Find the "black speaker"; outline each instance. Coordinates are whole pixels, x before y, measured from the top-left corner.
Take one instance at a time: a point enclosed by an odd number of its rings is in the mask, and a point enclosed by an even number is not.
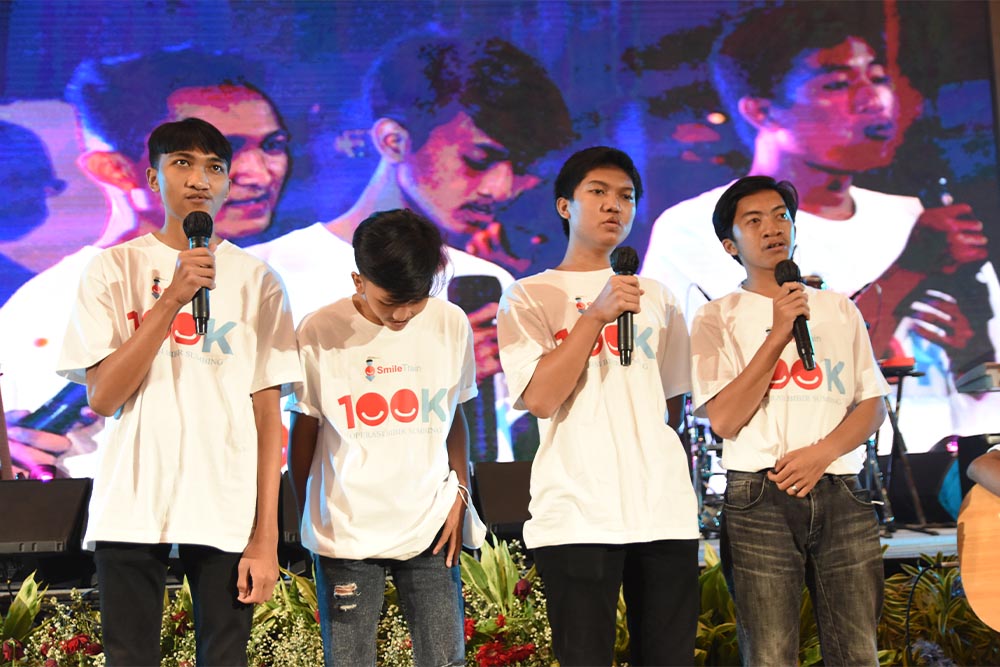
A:
[[[956,460],[952,453],[945,451],[932,451],[923,453],[910,453],[908,457],[913,476],[914,483],[926,520],[930,524],[944,523],[953,524],[956,520],[943,505],[940,500],[941,491],[949,470]],[[908,486],[904,467],[901,460],[893,460],[891,485],[889,496],[896,522],[915,524],[919,523],[916,511]],[[884,474],[888,469],[888,455],[878,456],[880,468]]]
[[[79,551],[82,533],[86,520],[86,511],[93,481],[88,478],[77,479],[29,480],[0,481],[0,506],[3,510],[3,518],[0,522],[0,554],[41,554]]]

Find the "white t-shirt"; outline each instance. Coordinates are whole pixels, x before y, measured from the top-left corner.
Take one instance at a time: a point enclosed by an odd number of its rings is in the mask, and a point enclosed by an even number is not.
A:
[[[250,247],[246,251],[268,263],[284,280],[292,307],[293,316],[297,324],[308,314],[339,299],[352,295],[355,291],[350,275],[356,268],[352,245],[336,236],[321,223],[316,223],[308,227],[293,231],[269,242]],[[498,265],[455,248],[446,247],[450,264],[440,289],[435,296],[447,300],[452,280],[472,276],[494,278],[499,284],[497,292],[507,288],[514,280],[511,274]],[[511,424],[525,413],[511,408],[506,381],[502,373],[498,373],[493,379],[497,428],[497,461],[513,461]]]
[[[820,291],[806,287],[810,308],[809,324],[814,346],[816,368],[811,372],[804,369],[792,339],[783,350],[768,391],[758,409],[733,440],[724,440],[722,465],[729,470],[752,472],[770,468],[788,452],[809,446],[824,438],[839,425],[854,406],[867,399],[887,395],[889,387],[875,361],[869,338],[859,311],[846,297],[831,291]],[[698,416],[705,416],[705,405],[744,371],[770,331],[774,302],[768,297],[741,289],[724,297],[711,301],[699,309],[692,326],[692,366],[693,406]],[[835,460],[825,471],[834,474],[854,474],[860,471],[866,455],[861,442],[859,447]]]
[[[667,539],[697,539],[697,505],[690,477],[690,461],[676,433],[666,423],[666,399],[690,391],[689,341],[682,314],[669,291],[656,281],[642,278],[641,312],[635,315],[635,349],[630,367],[621,366],[617,353],[617,323],[607,324],[570,396],[550,419],[539,419],[541,442],[532,466],[530,517],[524,528],[525,543],[531,548],[572,543],[622,544]],[[588,272],[548,271],[519,280],[503,294],[498,319],[500,357],[518,406],[541,357],[554,350],[613,275],[610,269]]]
[[[849,296],[879,278],[899,257],[923,208],[917,198],[881,193],[852,186],[848,191],[855,204],[855,214],[847,220],[828,220],[800,210],[796,216],[796,249],[794,255],[803,275],[816,274],[823,278],[828,288]],[[677,297],[690,324],[699,305],[735,291],[746,276],[744,268],[725,252],[711,225],[713,210],[729,183],[682,202],[664,211],[655,222],[640,274],[661,280]],[[956,393],[947,351],[919,335],[911,318],[903,318],[893,336],[903,354],[915,358],[915,369],[925,376],[905,379],[903,401],[898,420],[909,452],[924,452],[948,435],[970,435],[1000,431],[1000,394],[972,395]],[[988,287],[991,313],[1000,313],[1000,285],[992,263],[986,263],[976,278]],[[993,317],[987,328],[995,350],[1000,354],[1000,319]],[[881,430],[879,451],[888,452],[893,440],[888,419]]]
[[[465,314],[456,306],[439,299],[430,299],[424,310],[399,332],[366,320],[347,297],[306,317],[297,330],[304,382],[292,409],[320,420],[316,449],[308,479],[302,533],[303,545],[315,553],[334,558],[356,559],[377,558],[409,559],[427,549],[443,525],[456,497],[458,482],[449,465],[446,440],[458,405],[477,395],[471,327]]]
[[[204,544],[229,552],[242,552],[251,534],[257,495],[257,436],[250,394],[278,384],[288,394],[301,377],[291,317],[279,278],[265,264],[224,241],[216,248],[217,286],[211,293],[209,330],[205,336],[197,336],[189,307],[181,310],[139,388],[107,422],[105,442],[100,446],[84,544],[92,549],[95,541]],[[106,358],[128,339],[173,277],[178,252],[149,234],[101,252],[84,274],[57,368],[65,378],[84,383],[86,369]]]

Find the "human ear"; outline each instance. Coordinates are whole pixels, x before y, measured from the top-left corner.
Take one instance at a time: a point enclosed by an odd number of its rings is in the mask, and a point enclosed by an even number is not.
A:
[[[128,158],[116,151],[95,151],[86,152],[77,158],[77,165],[88,175],[99,183],[115,187],[125,192],[144,185],[135,164]]]
[[[739,112],[744,119],[756,129],[760,129],[771,123],[771,101],[765,98],[745,96],[739,100],[738,105]]]
[[[408,153],[410,148],[410,139],[408,130],[396,121],[388,118],[380,118],[373,126],[371,132],[372,142],[382,158],[397,163],[402,161]]]

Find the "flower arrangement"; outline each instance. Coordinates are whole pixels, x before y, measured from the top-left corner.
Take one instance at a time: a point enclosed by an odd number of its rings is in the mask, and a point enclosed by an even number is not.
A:
[[[903,571],[886,579],[885,604],[878,630],[880,665],[1000,664],[1000,634],[985,626],[972,611],[964,595],[958,569],[945,567],[940,553],[935,557],[923,556],[918,567],[903,565]],[[543,585],[534,568],[527,568],[523,552],[517,542],[485,544],[479,560],[464,552],[461,557],[465,617],[466,663],[480,667],[515,665],[547,667],[554,664]],[[93,601],[74,590],[66,603],[55,599],[30,576],[25,579],[5,615],[0,616],[0,667],[102,667],[104,663],[99,614]],[[313,579],[284,570],[270,602],[256,606],[248,651],[249,663],[255,667],[293,667],[323,664],[315,585]],[[735,628],[735,613],[715,550],[705,545],[706,566],[700,575],[701,601],[695,660],[696,665],[740,665]],[[192,595],[186,581],[170,596],[165,596],[161,637],[163,667],[195,667]],[[413,666],[412,643],[398,604],[398,592],[389,580],[377,636],[379,665],[406,667]],[[802,596],[799,664],[820,664],[821,656],[809,595]],[[616,635],[616,664],[623,665],[629,653],[624,601],[619,599]],[[910,649],[906,650],[908,618]]]

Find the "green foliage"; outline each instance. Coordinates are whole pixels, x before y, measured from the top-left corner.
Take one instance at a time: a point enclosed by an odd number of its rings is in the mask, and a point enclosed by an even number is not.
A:
[[[23,643],[30,633],[41,608],[43,598],[47,588],[39,588],[34,578],[36,573],[32,573],[24,580],[7,613],[0,628],[0,641],[11,639]]]

